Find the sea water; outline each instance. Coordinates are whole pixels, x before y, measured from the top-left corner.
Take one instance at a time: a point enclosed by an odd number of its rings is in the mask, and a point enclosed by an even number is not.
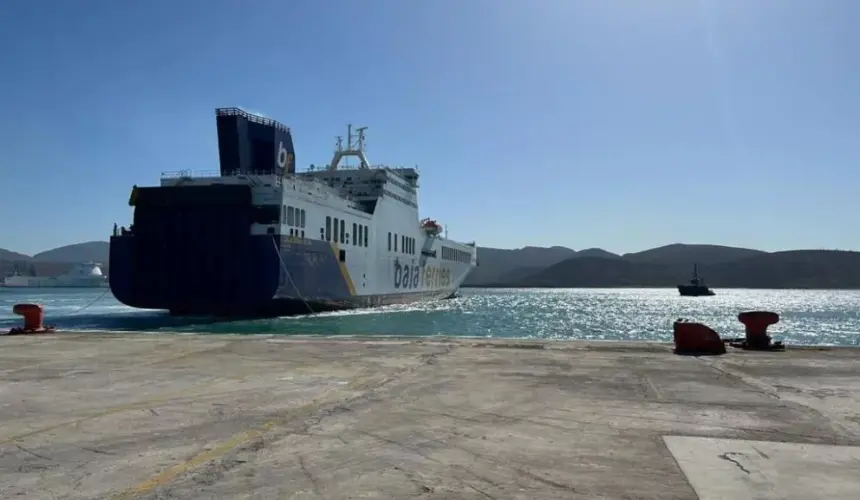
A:
[[[63,330],[98,331],[310,335],[384,336],[435,336],[540,339],[586,339],[638,341],[671,341],[671,323],[679,317],[705,322],[725,337],[743,336],[743,326],[737,319],[737,313],[747,310],[768,310],[780,313],[781,321],[769,330],[775,338],[791,344],[816,345],[860,345],[860,291],[719,289],[714,297],[680,297],[675,289],[465,289],[454,299],[380,308],[247,321],[220,321],[207,317],[172,317],[164,312],[132,309],[121,304],[105,289],[0,289],[0,330],[6,330],[22,322],[10,312],[14,303],[39,302],[45,307],[47,321]]]

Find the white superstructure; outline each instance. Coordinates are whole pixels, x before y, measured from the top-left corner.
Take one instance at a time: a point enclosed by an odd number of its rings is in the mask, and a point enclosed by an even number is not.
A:
[[[187,171],[162,174],[161,186],[176,186],[224,184],[251,184],[253,204],[259,208],[260,215],[250,229],[253,235],[282,235],[281,256],[287,267],[296,249],[318,247],[323,242],[332,247],[349,289],[348,297],[358,299],[355,305],[375,305],[429,298],[441,298],[453,295],[477,262],[475,243],[458,242],[445,237],[443,227],[430,219],[420,220],[418,206],[418,168],[370,165],[364,152],[366,127],[358,128],[354,135],[350,125],[345,146],[340,136],[330,164],[322,168],[312,166],[306,171],[282,175],[215,175],[196,176]],[[305,285],[291,287],[289,281],[297,276],[288,276],[279,289],[284,298],[294,298],[297,289],[307,289]],[[353,168],[339,165],[347,157],[357,158],[359,164]]]
[[[17,273],[6,278],[3,283],[3,287],[35,287],[39,288],[46,287],[91,288],[108,287],[107,277],[102,272],[100,264],[93,262],[76,264],[70,271],[59,276],[53,277],[42,277],[24,276]]]

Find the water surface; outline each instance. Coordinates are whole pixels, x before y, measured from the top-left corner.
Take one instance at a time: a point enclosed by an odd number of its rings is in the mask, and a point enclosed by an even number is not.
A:
[[[132,332],[166,332],[255,334],[426,336],[454,336],[541,339],[581,339],[671,341],[671,324],[674,319],[684,317],[705,322],[725,337],[743,336],[743,328],[736,318],[739,311],[758,309],[771,310],[781,314],[781,322],[770,329],[775,337],[791,344],[820,345],[860,345],[860,291],[758,290],[720,289],[715,297],[679,297],[675,289],[464,289],[457,299],[374,309],[249,321],[218,322],[206,317],[172,317],[163,312],[132,309],[122,305],[104,290],[56,289],[0,289],[0,328],[7,330],[21,321],[11,314],[12,305],[19,302],[37,302],[45,305],[48,321],[65,330],[112,330]]]

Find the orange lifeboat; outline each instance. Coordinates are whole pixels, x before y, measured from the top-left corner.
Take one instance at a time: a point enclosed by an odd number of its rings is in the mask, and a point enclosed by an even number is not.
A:
[[[13,328],[7,333],[10,335],[49,333],[55,331],[54,325],[44,325],[44,308],[39,304],[23,303],[14,305],[12,310],[13,314],[22,316],[24,320],[24,326]]]
[[[426,218],[421,221],[421,225],[425,232],[429,233],[433,235],[436,235],[442,232],[442,227],[434,220]]]

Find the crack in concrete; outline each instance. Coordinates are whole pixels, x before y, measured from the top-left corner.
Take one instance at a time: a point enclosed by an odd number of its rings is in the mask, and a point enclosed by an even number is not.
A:
[[[750,474],[750,471],[743,466],[740,462],[735,459],[731,458],[730,455],[744,456],[743,454],[735,452],[727,452],[722,454],[718,455],[719,458],[730,462],[737,466],[740,470],[747,474]]]

